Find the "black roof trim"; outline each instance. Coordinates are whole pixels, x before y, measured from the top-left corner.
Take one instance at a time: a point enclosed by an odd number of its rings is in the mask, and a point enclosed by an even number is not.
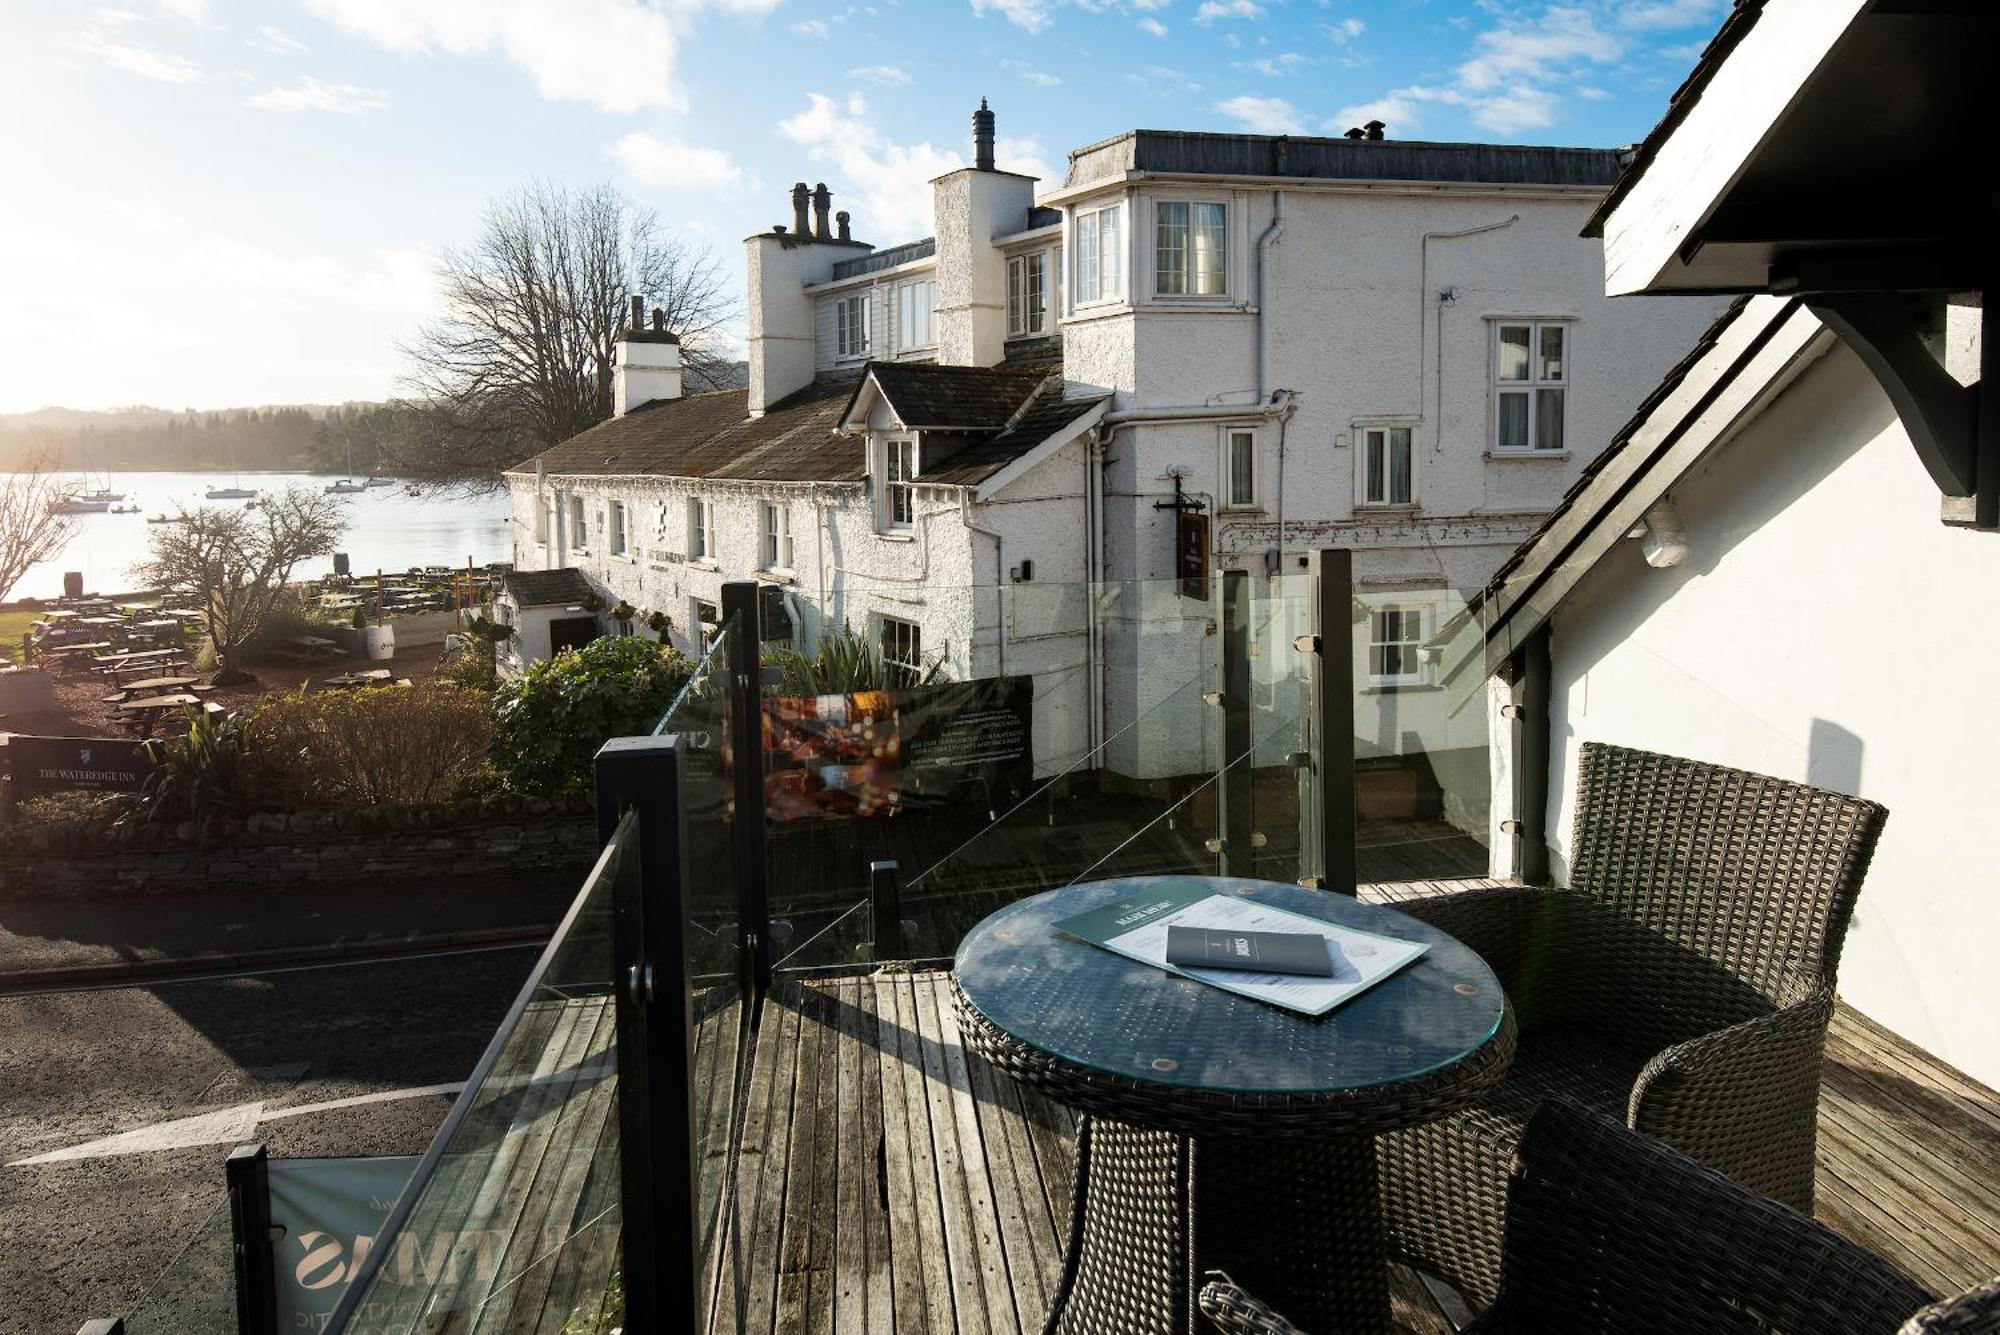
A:
[[[836,262],[832,270],[832,280],[839,280],[888,269],[917,260],[935,256],[935,238],[924,238],[920,240],[879,250],[868,256]]]

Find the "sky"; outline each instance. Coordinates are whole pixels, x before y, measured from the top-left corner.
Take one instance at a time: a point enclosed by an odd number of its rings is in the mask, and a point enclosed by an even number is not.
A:
[[[1131,128],[1335,134],[1377,116],[1393,138],[1620,146],[1643,138],[1721,20],[1728,0],[892,0],[858,4],[773,0],[245,0],[0,0],[0,408],[200,407],[385,398],[399,391],[403,344],[433,311],[436,255],[472,239],[488,198],[529,182],[615,183],[694,244],[714,249],[740,296],[743,237],[788,219],[791,183],[826,181],[861,239],[887,245],[928,234],[930,179],[969,160],[969,114],[985,95],[998,115],[1000,165],[1058,185],[1068,151]]]

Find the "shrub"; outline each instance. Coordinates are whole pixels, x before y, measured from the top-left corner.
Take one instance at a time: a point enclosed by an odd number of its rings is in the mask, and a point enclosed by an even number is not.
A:
[[[479,782],[492,738],[492,724],[485,696],[444,682],[415,686],[292,695],[272,701],[258,713],[250,730],[250,773],[257,797],[289,808],[438,803],[454,799]]]
[[[288,590],[280,595],[255,632],[236,654],[238,662],[269,662],[276,651],[285,648],[287,640],[300,636],[326,636],[333,625],[292,591]]]
[[[811,655],[783,650],[770,656],[780,675],[779,693],[788,696],[812,696],[894,689],[905,685],[929,685],[940,679],[943,669],[942,660],[932,662],[915,682],[904,680],[886,667],[879,652],[860,635],[845,627],[822,636]]]
[[[594,753],[610,737],[648,734],[691,675],[693,664],[675,650],[634,636],[595,639],[579,651],[569,650],[535,665],[496,692],[493,758],[509,788],[541,796],[589,790]]]
[[[191,819],[201,823],[219,815],[233,815],[243,811],[257,790],[248,770],[248,727],[240,715],[201,713],[191,718],[188,732],[182,736],[150,739],[146,744],[147,755],[156,767],[140,793],[150,819]]]

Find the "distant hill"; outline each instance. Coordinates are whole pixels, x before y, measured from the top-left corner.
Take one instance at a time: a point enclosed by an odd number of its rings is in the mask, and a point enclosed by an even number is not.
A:
[[[15,469],[38,457],[47,457],[58,471],[245,469],[343,469],[354,425],[381,408],[373,403],[296,403],[204,411],[138,407],[93,412],[61,407],[36,408],[33,412],[0,414],[0,469]],[[361,471],[371,462],[356,449],[354,467]]]

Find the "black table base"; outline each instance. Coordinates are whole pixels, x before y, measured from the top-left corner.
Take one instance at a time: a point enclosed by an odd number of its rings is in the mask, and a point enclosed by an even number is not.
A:
[[[1279,1295],[1288,1319],[1316,1335],[1379,1335],[1392,1329],[1386,1250],[1381,1228],[1373,1137],[1363,1135],[1275,1140],[1187,1136],[1090,1116],[1082,1121],[1069,1242],[1061,1281],[1045,1329],[1048,1335],[1105,1335],[1109,1332],[1181,1335],[1205,1328],[1194,1306],[1205,1273],[1220,1269],[1253,1293]]]

